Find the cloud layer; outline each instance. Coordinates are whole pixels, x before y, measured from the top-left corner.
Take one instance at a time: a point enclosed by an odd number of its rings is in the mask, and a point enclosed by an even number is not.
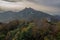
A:
[[[15,11],[13,12],[19,11],[25,8],[26,7],[30,7],[36,10],[38,10],[46,12],[51,14],[55,14],[58,13],[59,14],[60,13],[60,9],[59,5],[56,5],[60,3],[58,2],[59,0],[58,1],[54,0],[27,0],[29,1],[25,0],[0,0],[0,11]],[[9,3],[9,1],[10,1],[10,2]],[[30,3],[30,1],[31,1],[31,2]],[[51,3],[51,1],[52,1],[52,2]],[[53,1],[54,1],[54,2],[53,3]]]
[[[4,0],[4,1],[15,2],[24,1],[28,1],[26,0]]]

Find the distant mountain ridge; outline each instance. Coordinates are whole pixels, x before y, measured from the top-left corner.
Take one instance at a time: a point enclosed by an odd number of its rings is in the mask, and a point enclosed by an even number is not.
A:
[[[60,15],[56,15],[54,16],[59,22],[60,20]]]
[[[0,22],[7,22],[12,20],[19,19],[20,20],[21,19],[30,20],[39,19],[37,20],[44,18],[53,19],[53,16],[48,14],[41,11],[38,11],[31,8],[26,8],[18,12],[14,12],[8,11],[9,12],[0,13]]]

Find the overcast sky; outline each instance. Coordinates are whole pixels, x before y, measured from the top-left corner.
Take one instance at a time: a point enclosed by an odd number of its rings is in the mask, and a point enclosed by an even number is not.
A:
[[[26,7],[30,7],[37,10],[49,13],[50,14],[60,14],[60,0],[0,0],[0,11],[19,11],[25,8]]]

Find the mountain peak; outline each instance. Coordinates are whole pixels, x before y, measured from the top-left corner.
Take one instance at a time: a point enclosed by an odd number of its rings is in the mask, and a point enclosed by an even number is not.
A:
[[[29,10],[27,11],[31,10],[35,10],[34,9],[30,7],[28,9],[27,7],[23,10]]]
[[[28,8],[26,7],[25,9],[30,9],[28,10],[33,9],[34,11],[34,9],[30,7]]]

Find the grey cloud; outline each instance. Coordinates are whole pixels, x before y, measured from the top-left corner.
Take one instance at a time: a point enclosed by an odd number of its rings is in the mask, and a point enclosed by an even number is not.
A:
[[[57,11],[52,14],[56,14],[59,15],[60,13],[60,0],[30,0],[28,1],[34,2],[38,4],[45,5],[45,6],[57,8],[58,11]]]
[[[3,0],[6,1],[14,2],[21,1],[26,1],[35,2],[35,3],[44,5],[49,6],[56,7],[60,7],[60,0]]]
[[[60,12],[60,0],[5,0],[3,1],[15,2],[20,2],[18,1],[22,2],[20,1],[26,1],[33,2],[39,5],[43,5],[45,7],[44,10],[45,12],[45,10],[50,11],[52,11],[54,12],[50,14],[59,14]],[[39,6],[38,10],[40,8],[41,9]],[[50,7],[50,9],[47,8]],[[27,2],[27,4],[28,4],[28,3]],[[33,7],[34,9],[34,6]],[[36,9],[37,9],[37,8],[36,7]],[[42,7],[42,9],[43,9],[43,8]],[[51,9],[52,9],[53,10],[51,10]],[[57,11],[54,11],[55,10]]]
[[[25,1],[27,0],[5,0],[3,1],[14,2]]]
[[[34,2],[38,4],[46,5],[47,6],[55,6],[53,7],[58,6],[60,5],[60,0],[30,0],[28,1]]]

